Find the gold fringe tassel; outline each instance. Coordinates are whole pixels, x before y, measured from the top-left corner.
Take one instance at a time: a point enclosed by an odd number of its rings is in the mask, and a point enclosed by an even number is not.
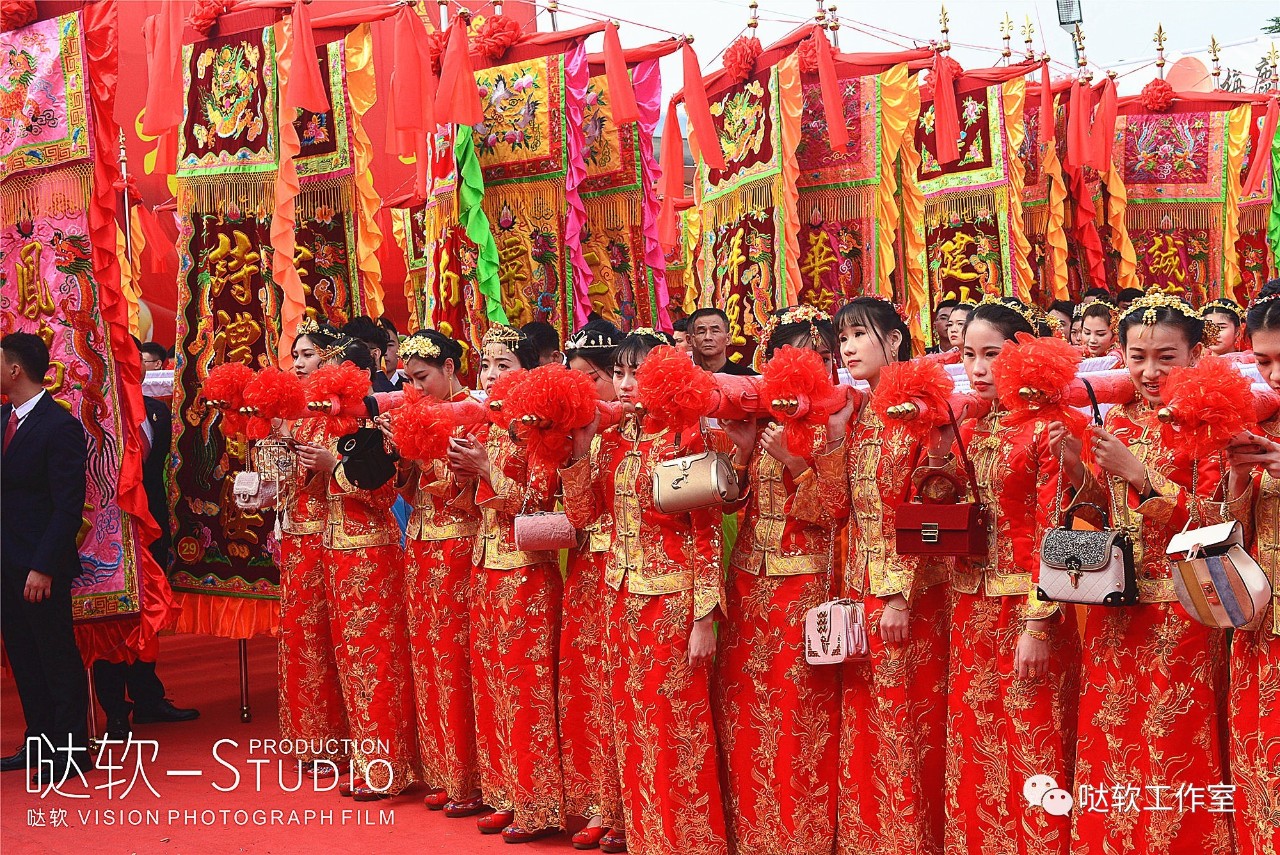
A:
[[[925,203],[925,220],[930,228],[936,228],[949,222],[962,221],[971,221],[980,216],[995,218],[996,214],[1003,206],[1003,194],[1007,192],[1004,188],[969,190],[926,198]]]
[[[1028,237],[1044,235],[1047,231],[1049,222],[1050,206],[1047,202],[1033,207],[1024,207],[1024,227]]]
[[[763,179],[746,184],[716,199],[702,202],[703,224],[706,229],[714,230],[740,219],[749,212],[767,210],[778,204],[775,191],[778,176],[769,176]]]
[[[354,176],[346,176],[338,178],[327,178],[302,183],[299,194],[295,199],[295,210],[299,222],[315,219],[320,208],[327,208],[332,212],[346,214],[353,210],[354,200]]]
[[[1266,230],[1271,212],[1271,206],[1269,198],[1257,202],[1240,206],[1239,231],[1244,232]]]
[[[275,171],[248,175],[220,175],[178,179],[177,205],[179,213],[185,215],[197,211],[212,213],[226,213],[233,205],[244,215],[254,214],[265,218],[276,208],[275,192],[276,176]]]
[[[799,211],[801,222],[810,222],[815,211],[821,217],[823,222],[844,222],[870,219],[874,216],[876,199],[876,186],[858,187],[859,188],[836,189],[799,190]]]
[[[37,217],[54,217],[87,210],[91,200],[93,180],[93,161],[87,160],[52,170],[12,176],[0,183],[0,218],[6,226]]]
[[[1199,203],[1136,204],[1131,201],[1125,209],[1125,224],[1130,229],[1148,229],[1155,230],[1176,228],[1203,229],[1214,230],[1220,228],[1223,220],[1223,205],[1219,203],[1205,204]]]
[[[634,224],[640,224],[642,217],[643,196],[637,192],[618,192],[584,199],[587,227],[591,230],[601,229],[611,232],[618,232],[628,228]]]

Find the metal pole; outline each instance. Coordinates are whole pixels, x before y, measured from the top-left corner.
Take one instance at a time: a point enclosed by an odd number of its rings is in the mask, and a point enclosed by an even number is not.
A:
[[[246,639],[239,639],[238,644],[241,701],[240,718],[243,723],[250,723],[252,719],[252,713],[249,702],[249,682],[247,652],[247,643]]]
[[[121,128],[119,134],[119,160],[123,189],[123,206],[124,235],[126,247],[126,259],[135,283],[135,288],[139,287],[137,280],[138,272],[135,267],[132,249],[131,218],[131,207],[128,180],[126,142],[125,131]]]
[[[559,31],[557,10],[559,9],[558,0],[549,0],[547,7],[550,15],[551,24],[554,31]]]
[[[86,668],[87,676],[88,701],[87,718],[87,736],[91,747],[99,738],[97,723],[97,699],[93,668],[91,666]]]

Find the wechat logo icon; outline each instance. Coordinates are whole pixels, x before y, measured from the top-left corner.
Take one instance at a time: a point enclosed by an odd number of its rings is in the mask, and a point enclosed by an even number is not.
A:
[[[1056,816],[1068,816],[1073,808],[1074,801],[1072,795],[1059,787],[1055,779],[1048,775],[1034,775],[1025,782],[1022,793],[1030,806],[1043,808],[1046,813]]]

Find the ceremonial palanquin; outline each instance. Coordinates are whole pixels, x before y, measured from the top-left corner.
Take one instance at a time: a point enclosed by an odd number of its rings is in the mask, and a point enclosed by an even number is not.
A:
[[[78,541],[83,572],[73,583],[73,615],[80,622],[137,615],[140,607],[137,536],[134,520],[122,510],[119,496],[126,448],[116,347],[103,307],[103,287],[96,270],[89,215],[97,152],[93,134],[95,116],[88,89],[92,79],[84,34],[84,16],[78,12],[33,23],[25,28],[0,33],[0,333],[27,332],[39,335],[50,349],[51,365],[44,386],[54,398],[83,424],[88,439],[86,501]],[[101,650],[80,633],[87,657],[121,655],[123,650]]]

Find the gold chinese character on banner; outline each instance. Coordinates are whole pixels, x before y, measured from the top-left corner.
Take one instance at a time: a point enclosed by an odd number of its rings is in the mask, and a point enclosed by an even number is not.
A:
[[[1154,237],[1151,248],[1149,269],[1151,273],[1160,276],[1167,276],[1179,284],[1186,283],[1186,273],[1181,262],[1179,242],[1175,236],[1170,234],[1161,234]]]
[[[260,253],[253,250],[248,236],[240,230],[233,230],[235,246],[231,246],[231,239],[225,234],[217,234],[218,246],[208,253],[207,261],[209,265],[210,291],[214,297],[220,296],[227,284],[231,286],[231,296],[242,305],[248,305],[250,301],[250,282],[259,269]]]
[[[40,265],[42,246],[38,241],[32,241],[20,249],[16,270],[19,299],[19,314],[33,321],[42,315],[53,315],[55,308],[48,284],[40,274]]]
[[[261,324],[255,320],[246,312],[240,312],[233,319],[225,310],[218,310],[217,315],[217,324],[218,330],[214,338],[215,359],[214,364],[230,361],[252,364],[253,346],[263,334]]]

